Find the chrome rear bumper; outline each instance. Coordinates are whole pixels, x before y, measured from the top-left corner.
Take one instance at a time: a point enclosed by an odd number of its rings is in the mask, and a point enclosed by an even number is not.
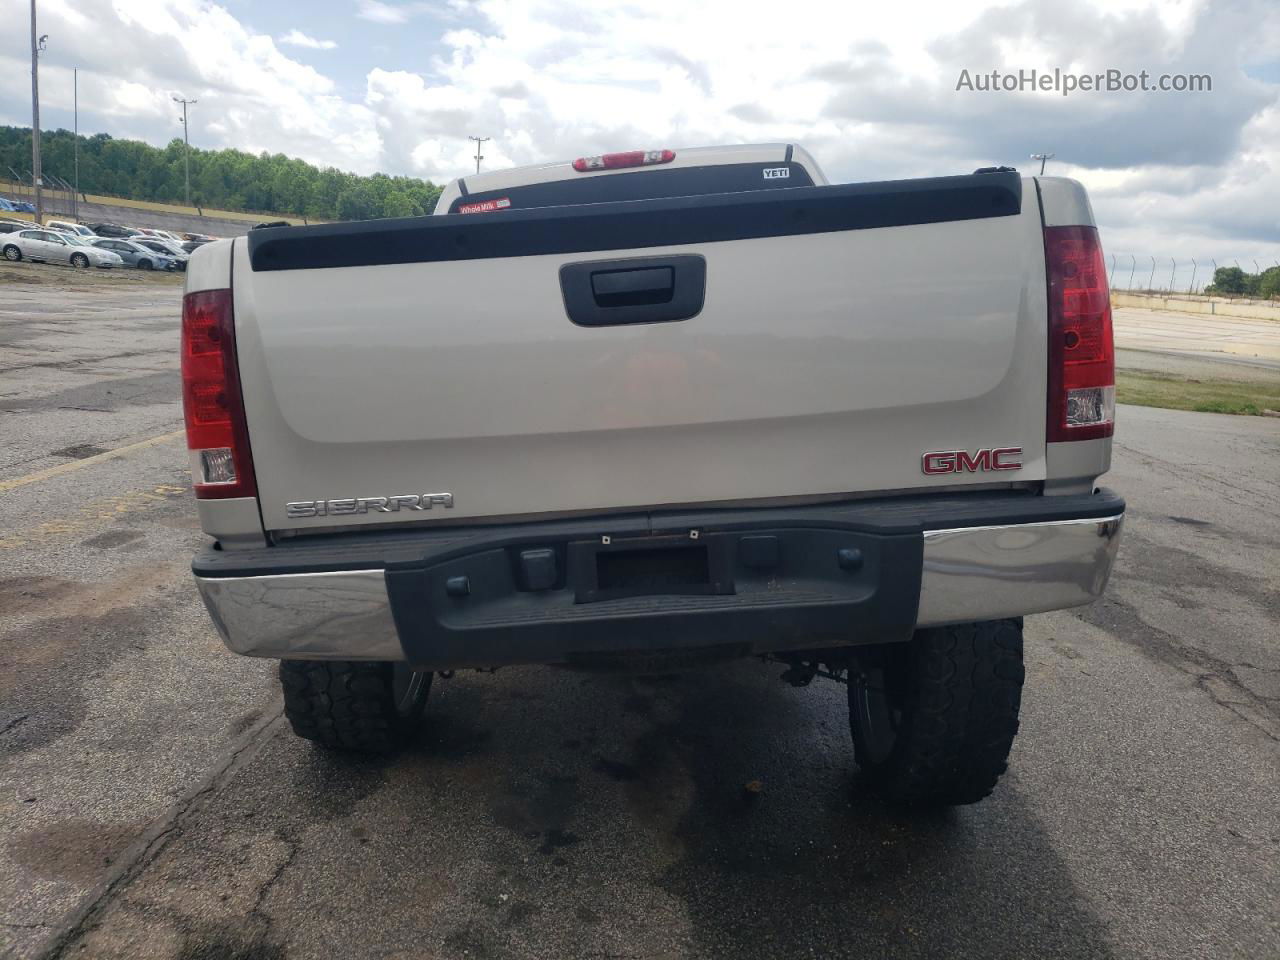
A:
[[[228,648],[243,655],[285,659],[404,660],[382,569],[223,578],[196,577],[197,587],[214,623]]]
[[[929,626],[1012,617],[1083,605],[1099,597],[1106,587],[1119,545],[1124,513],[1107,517],[925,530],[916,626]],[[199,591],[221,636],[231,650],[246,655],[287,659],[399,660],[405,658],[384,570],[374,568],[329,572],[279,573],[250,576],[195,577]],[[917,570],[881,569],[879,578],[915,577]],[[787,607],[768,610],[768,615],[785,623]],[[687,605],[688,597],[672,597],[673,606]]]
[[[925,531],[924,538],[923,573],[917,625],[928,626],[998,619],[1084,605],[1098,598],[1106,587],[1118,548],[1124,518],[1122,514],[1103,519],[1068,520],[1026,524]]]

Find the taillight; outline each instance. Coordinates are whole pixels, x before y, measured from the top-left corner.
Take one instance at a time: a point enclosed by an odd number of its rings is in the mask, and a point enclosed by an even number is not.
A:
[[[620,152],[590,157],[585,157],[575,160],[572,165],[577,172],[585,172],[626,168],[668,163],[675,159],[675,151],[665,149],[664,150]]]
[[[1096,227],[1088,226],[1045,227],[1044,234],[1048,288],[1049,345],[1048,364],[1047,442],[1082,440],[1111,436],[1114,429],[1115,401],[1114,345],[1108,280]]]
[[[203,498],[253,497],[256,490],[237,367],[231,290],[221,289],[188,294],[183,298],[181,356],[184,417],[196,497]]]

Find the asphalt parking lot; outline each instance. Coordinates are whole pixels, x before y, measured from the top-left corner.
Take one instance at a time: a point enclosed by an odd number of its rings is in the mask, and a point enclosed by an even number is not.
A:
[[[189,583],[188,560],[201,539],[189,490],[176,371],[179,288],[170,278],[65,280],[66,268],[28,266],[0,280],[0,951],[13,957],[216,958],[921,957],[1278,957],[1280,946],[1280,420],[1123,407],[1109,483],[1129,498],[1126,534],[1108,598],[1094,607],[1028,619],[1024,722],[1006,779],[986,803],[941,815],[902,816],[865,798],[854,775],[843,691],[831,682],[796,690],[778,681],[781,667],[754,663],[673,678],[602,677],[530,668],[437,681],[417,747],[378,763],[329,757],[293,737],[283,722],[271,664],[225,653]],[[1127,342],[1118,321],[1119,347],[1158,353],[1161,343]],[[1195,362],[1216,360],[1195,337]]]

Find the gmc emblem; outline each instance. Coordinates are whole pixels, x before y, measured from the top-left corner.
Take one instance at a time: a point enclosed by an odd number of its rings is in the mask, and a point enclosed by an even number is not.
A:
[[[980,449],[972,454],[963,450],[926,452],[922,457],[922,472],[927,475],[966,473],[975,473],[981,471],[1004,471],[1021,469],[1022,447]]]

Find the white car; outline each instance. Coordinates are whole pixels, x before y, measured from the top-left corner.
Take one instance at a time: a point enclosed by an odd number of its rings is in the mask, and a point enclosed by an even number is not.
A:
[[[50,230],[32,229],[9,234],[0,239],[0,251],[6,260],[15,261],[25,259],[50,263],[68,263],[73,266],[85,268],[92,266],[107,268],[124,265],[122,259],[115,254],[84,242],[79,237]]]
[[[68,242],[75,246],[80,247],[99,255],[94,265],[104,268],[119,267],[125,266],[125,260],[116,253],[98,246],[95,241],[99,238],[91,233],[88,237],[77,234],[64,236]],[[91,261],[95,260],[91,256]]]
[[[85,237],[90,239],[96,236],[87,226],[69,221],[50,220],[45,223],[45,228],[68,234]]]
[[[175,243],[179,244],[183,241],[173,233],[157,228],[137,228],[137,234],[133,239],[149,238],[167,243]]]

